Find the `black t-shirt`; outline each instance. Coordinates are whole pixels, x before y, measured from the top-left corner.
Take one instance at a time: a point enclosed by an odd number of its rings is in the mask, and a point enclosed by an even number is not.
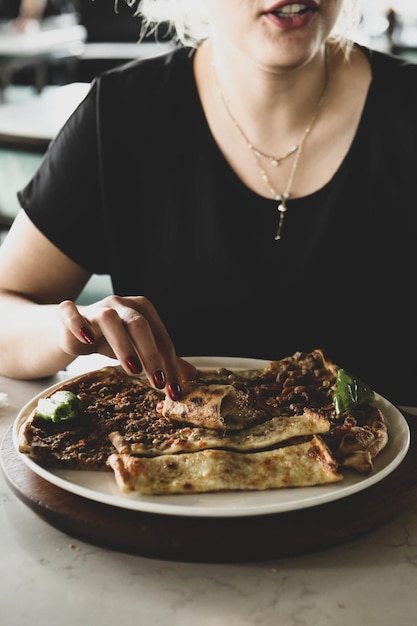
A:
[[[222,156],[210,132],[200,104],[192,70],[193,51],[180,49],[163,57],[127,64],[96,79],[87,97],[51,145],[39,170],[20,196],[21,204],[38,228],[74,261],[93,273],[110,273],[115,292],[121,295],[146,295],[155,305],[170,332],[180,355],[242,356],[275,359],[300,351],[323,348],[338,364],[356,374],[395,403],[417,404],[416,330],[411,302],[415,284],[417,228],[415,185],[417,167],[417,66],[368,50],[373,78],[356,136],[345,159],[332,179],[319,192],[288,202],[282,241],[274,241],[278,217],[275,201],[258,196],[243,184]]]

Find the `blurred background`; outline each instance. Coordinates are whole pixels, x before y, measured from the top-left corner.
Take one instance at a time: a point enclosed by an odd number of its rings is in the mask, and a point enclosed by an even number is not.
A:
[[[358,38],[374,48],[386,50],[411,59],[417,61],[417,0],[363,0],[363,17]]]

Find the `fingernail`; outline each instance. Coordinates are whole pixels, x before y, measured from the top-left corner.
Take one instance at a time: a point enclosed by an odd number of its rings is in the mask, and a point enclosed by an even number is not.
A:
[[[153,374],[153,380],[155,385],[157,389],[163,389],[166,381],[164,372],[161,370],[155,370]]]
[[[89,344],[93,344],[95,339],[94,340],[94,336],[88,328],[84,327],[82,327],[79,332],[84,341]]]
[[[126,363],[128,367],[133,374],[137,374],[141,373],[142,369],[142,367],[138,359],[135,356],[131,356],[126,359]]]
[[[181,389],[178,383],[171,383],[168,387],[168,393],[170,397],[173,401],[177,401],[180,399],[181,393]]]

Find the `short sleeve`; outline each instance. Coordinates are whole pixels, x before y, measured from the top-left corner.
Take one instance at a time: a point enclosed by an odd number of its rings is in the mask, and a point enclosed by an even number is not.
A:
[[[98,99],[99,83],[94,81],[88,94],[49,146],[39,168],[27,186],[18,193],[19,202],[33,223],[50,241],[75,262],[93,273],[104,273],[108,271],[105,258],[106,241],[103,225],[103,211],[99,132],[100,116]]]

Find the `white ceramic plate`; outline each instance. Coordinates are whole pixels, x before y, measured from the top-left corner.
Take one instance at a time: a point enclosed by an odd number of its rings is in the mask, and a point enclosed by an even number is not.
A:
[[[387,420],[389,439],[388,446],[376,457],[372,474],[364,477],[352,471],[347,471],[343,480],[335,484],[301,488],[272,490],[160,496],[146,496],[138,494],[123,495],[117,486],[112,472],[50,470],[42,467],[25,455],[21,454],[22,461],[34,472],[47,481],[67,491],[94,501],[121,508],[160,514],[200,517],[221,517],[252,516],[283,512],[311,507],[343,498],[365,489],[385,478],[399,465],[406,455],[410,442],[410,434],[407,422],[398,409],[381,396],[377,395],[376,404],[383,412]],[[188,357],[199,368],[226,367],[232,369],[250,369],[264,366],[269,362],[252,359],[205,357]],[[18,414],[14,423],[13,433],[16,450],[19,427],[37,404],[39,398],[51,393],[61,382],[47,389],[33,398]]]

